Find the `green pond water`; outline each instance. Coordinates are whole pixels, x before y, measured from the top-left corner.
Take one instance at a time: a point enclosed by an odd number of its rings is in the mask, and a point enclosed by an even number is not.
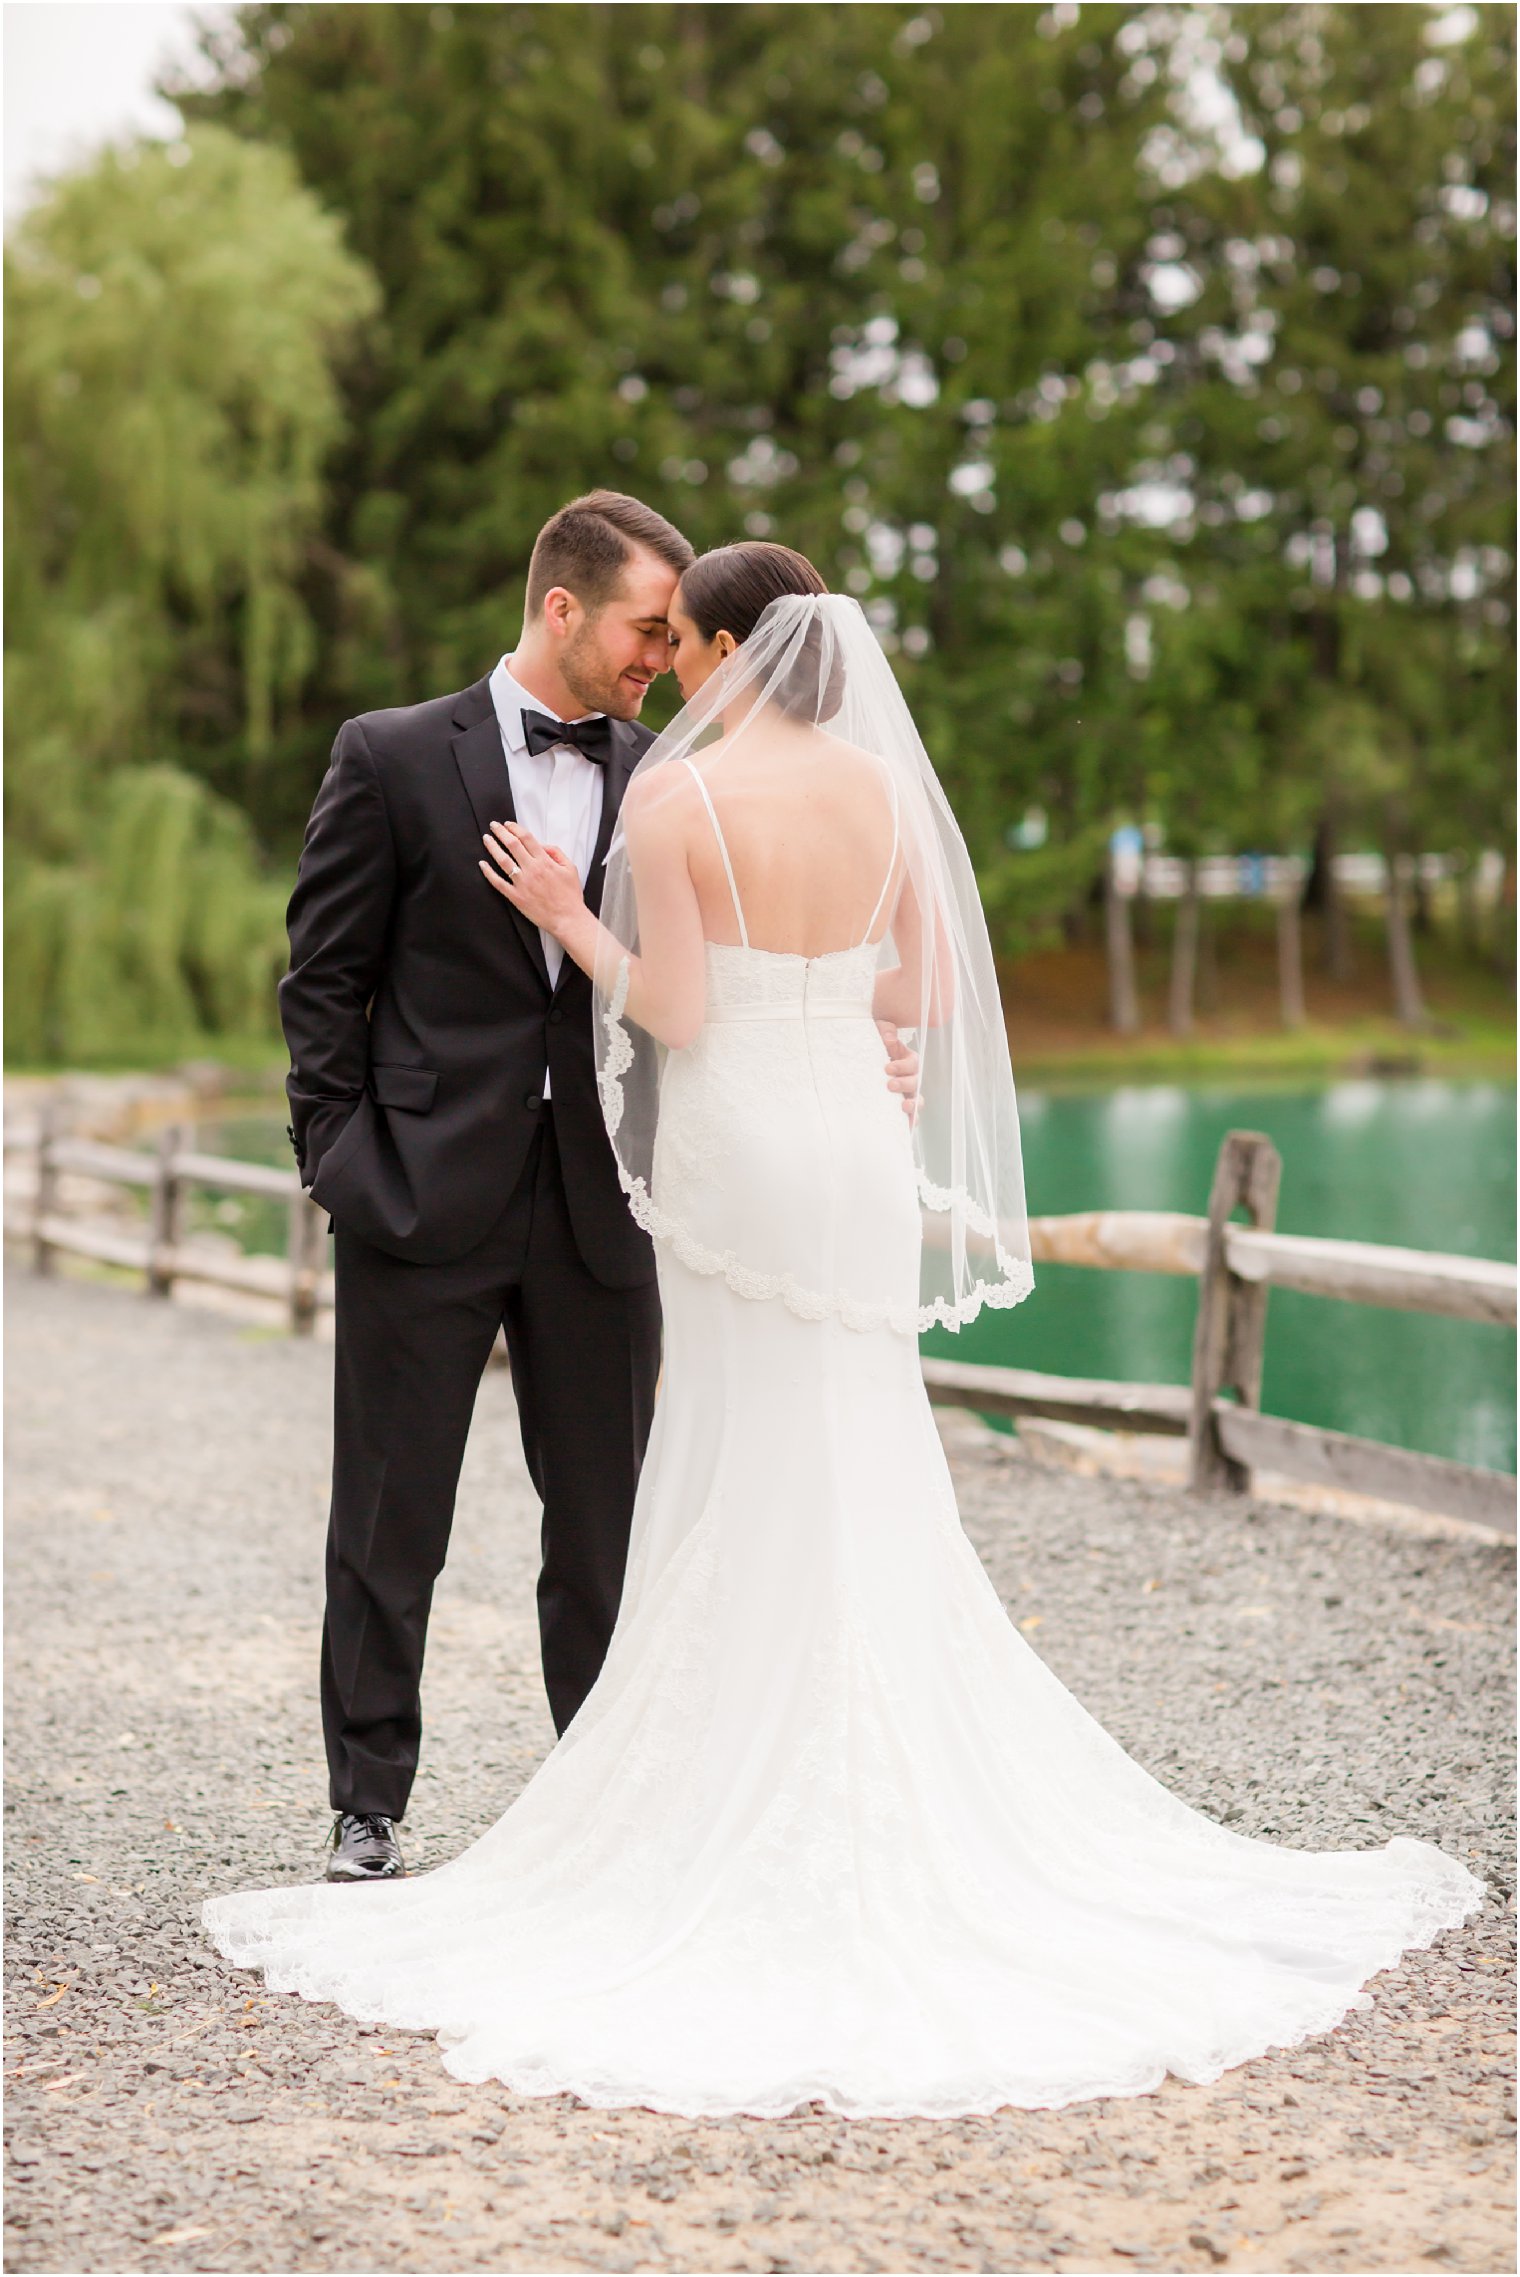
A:
[[[1098,1208],[1204,1211],[1221,1137],[1235,1127],[1266,1132],[1283,1158],[1279,1229],[1499,1259],[1515,1259],[1516,1115],[1513,1091],[1488,1082],[1343,1082],[1326,1086],[1253,1090],[1156,1085],[1020,1094],[1030,1213],[1055,1214]],[[1503,1470],[1515,1470],[1515,1335],[1496,1328],[1273,1291],[1269,1301],[1263,1403],[1268,1412]],[[956,1337],[936,1331],[924,1348],[948,1356],[1089,1377],[1185,1382],[1189,1373],[1195,1290],[1182,1279],[1040,1266],[1034,1296],[1010,1313],[988,1312]],[[244,1159],[289,1163],[282,1117],[228,1115],[202,1129],[199,1142]],[[204,1198],[196,1206],[202,1221],[236,1231],[247,1247],[284,1249],[284,1211],[276,1205]]]
[[[1349,1081],[1315,1088],[1246,1090],[1144,1085],[1091,1093],[1033,1092],[1020,1096],[1030,1214],[1059,1214],[1098,1207],[1204,1212],[1220,1141],[1231,1128],[1260,1130],[1277,1145],[1283,1165],[1277,1220],[1279,1230],[1510,1260],[1515,1258],[1516,1117],[1514,1093],[1493,1083]],[[1262,1405],[1271,1413],[1498,1469],[1515,1470],[1515,1336],[1494,1327],[1330,1301],[1279,1290],[1269,1296]],[[957,1336],[936,1332],[924,1345],[937,1354],[1074,1375],[1181,1382],[1188,1379],[1196,1298],[1193,1283],[1166,1277],[1040,1265],[1033,1296],[1013,1311],[987,1313]]]

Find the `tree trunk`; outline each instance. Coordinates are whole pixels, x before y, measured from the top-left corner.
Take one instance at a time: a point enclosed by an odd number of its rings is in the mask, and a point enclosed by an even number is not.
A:
[[[1174,1036],[1185,1037],[1193,1032],[1199,912],[1197,863],[1189,859],[1185,865],[1184,889],[1178,903],[1173,936],[1169,1004],[1169,1025]]]
[[[1120,1034],[1133,1034],[1139,1030],[1140,1018],[1136,984],[1133,941],[1131,932],[1129,898],[1119,890],[1111,852],[1105,874],[1105,923],[1111,1027]]]
[[[1217,900],[1206,900],[1200,893],[1198,903],[1198,929],[1196,995],[1197,1008],[1203,1014],[1212,1015],[1219,1007],[1219,942],[1220,912],[1225,905]]]
[[[1142,856],[1140,875],[1132,900],[1131,915],[1133,937],[1138,951],[1143,955],[1151,950],[1155,940],[1154,905],[1146,887],[1144,861]]]
[[[1309,882],[1304,897],[1307,906],[1318,907],[1323,915],[1323,956],[1327,975],[1339,983],[1352,979],[1351,943],[1346,904],[1334,869],[1340,841],[1337,819],[1328,804],[1318,822]]]
[[[1279,987],[1282,1025],[1288,1030],[1305,1026],[1306,1012],[1303,979],[1301,903],[1299,888],[1290,882],[1277,904],[1276,914]]]
[[[1481,952],[1481,921],[1478,892],[1478,855],[1469,852],[1463,859],[1455,881],[1458,941],[1463,955],[1476,962]]]
[[[1428,1026],[1428,1016],[1423,1003],[1415,957],[1411,925],[1407,856],[1389,851],[1387,858],[1387,879],[1385,909],[1388,951],[1397,1020],[1405,1027],[1419,1029]]]
[[[1502,875],[1495,894],[1490,924],[1490,960],[1493,970],[1501,976],[1513,980],[1516,972],[1516,913],[1515,902],[1516,872],[1514,862],[1506,854]]]

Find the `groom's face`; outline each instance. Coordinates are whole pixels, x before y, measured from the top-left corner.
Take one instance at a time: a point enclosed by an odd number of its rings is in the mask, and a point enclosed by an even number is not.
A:
[[[566,634],[559,668],[566,685],[588,712],[598,710],[616,719],[636,719],[651,681],[669,667],[668,611],[679,573],[650,552],[635,546],[625,564],[619,589],[594,616],[581,614]]]

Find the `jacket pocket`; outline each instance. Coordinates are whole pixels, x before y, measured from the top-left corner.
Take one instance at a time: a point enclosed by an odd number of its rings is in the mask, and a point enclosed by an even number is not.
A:
[[[392,1064],[373,1064],[369,1071],[369,1085],[375,1099],[381,1106],[417,1113],[426,1113],[433,1107],[438,1081],[438,1072],[415,1067]]]

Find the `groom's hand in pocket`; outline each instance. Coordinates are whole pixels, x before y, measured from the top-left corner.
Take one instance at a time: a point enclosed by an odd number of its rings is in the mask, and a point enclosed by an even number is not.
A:
[[[903,1042],[896,1026],[892,1022],[877,1020],[877,1026],[887,1052],[887,1080],[889,1090],[901,1096],[903,1110],[911,1123],[916,1121],[919,1103],[918,1092],[919,1059],[917,1053]]]

